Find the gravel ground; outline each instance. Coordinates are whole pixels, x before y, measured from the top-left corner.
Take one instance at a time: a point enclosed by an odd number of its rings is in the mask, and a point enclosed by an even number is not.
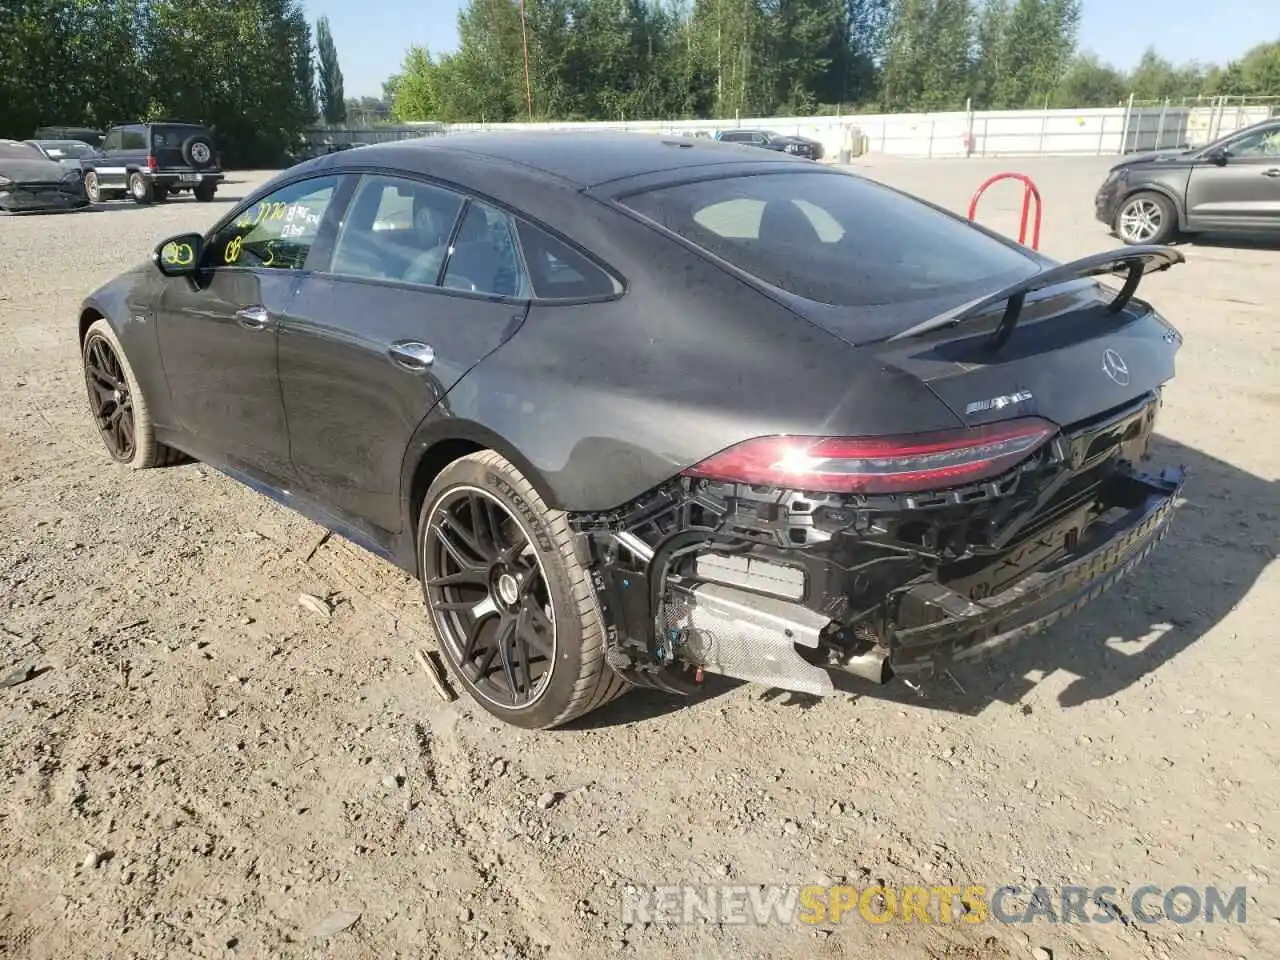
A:
[[[759,957],[1102,958],[1248,958],[1280,955],[1276,665],[1277,557],[1280,257],[1275,247],[1222,243],[1185,246],[1189,262],[1142,287],[1188,338],[1160,425],[1159,459],[1187,464],[1192,480],[1173,537],[1137,575],[1060,627],[999,660],[924,689],[856,687],[815,705],[747,686],[713,682],[695,703],[638,691],[569,729],[535,735],[501,727],[468,702],[437,699],[412,653],[433,646],[415,585],[394,570],[197,463],[134,475],[112,466],[89,420],[74,336],[78,302],[89,290],[144,257],[162,236],[208,226],[260,177],[245,174],[210,206],[184,199],[148,209],[118,202],[76,215],[0,219],[0,381],[10,401],[0,434],[0,667],[36,668],[35,678],[0,690],[0,957]],[[854,913],[832,927],[622,924],[619,902],[625,885],[831,882],[1115,886],[1126,923],[870,924]],[[1033,174],[1046,197],[1043,249],[1064,259],[1113,245],[1091,210],[1104,161],[886,162],[865,160],[863,172],[960,210],[986,174],[1007,167]],[[1135,923],[1126,899],[1143,884],[1248,887],[1246,923]],[[1017,188],[1002,184],[983,202],[983,220],[1012,231]],[[303,591],[335,598],[330,618],[298,605]]]

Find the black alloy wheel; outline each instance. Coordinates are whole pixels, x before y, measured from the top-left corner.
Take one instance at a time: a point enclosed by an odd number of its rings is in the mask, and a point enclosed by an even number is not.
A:
[[[545,570],[525,527],[494,494],[475,486],[461,486],[451,489],[432,506],[423,540],[423,569],[427,597],[445,651],[477,694],[503,710],[524,710],[536,704],[548,687],[557,650],[554,611]]]
[[[104,336],[91,334],[85,346],[85,377],[92,411],[106,446],[114,459],[124,463],[133,461],[136,451],[135,420],[132,394],[122,365],[112,345]]]

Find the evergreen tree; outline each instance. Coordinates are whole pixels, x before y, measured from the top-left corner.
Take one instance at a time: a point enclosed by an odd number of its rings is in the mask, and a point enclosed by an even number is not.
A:
[[[338,56],[328,19],[322,16],[316,23],[317,66],[319,81],[319,100],[320,110],[326,123],[337,126],[346,120],[346,103],[344,91],[343,75],[339,63]]]

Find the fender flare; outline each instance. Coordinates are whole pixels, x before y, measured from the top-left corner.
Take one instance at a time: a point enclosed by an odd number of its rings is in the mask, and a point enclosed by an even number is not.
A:
[[[405,531],[416,531],[417,518],[413,503],[414,478],[422,462],[443,445],[460,441],[496,451],[512,463],[526,478],[537,491],[547,506],[553,509],[562,509],[559,497],[538,468],[510,441],[482,424],[471,420],[429,414],[418,427],[406,448],[402,463],[400,487],[401,507]]]

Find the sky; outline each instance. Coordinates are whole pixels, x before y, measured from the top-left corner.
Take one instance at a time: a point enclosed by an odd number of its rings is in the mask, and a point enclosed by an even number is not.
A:
[[[1238,56],[1257,43],[1280,39],[1280,0],[1159,0],[1156,16],[1138,16],[1139,0],[1084,0],[1079,48],[1093,51],[1103,59],[1125,69],[1134,65],[1148,45],[1154,45],[1159,52],[1176,63],[1192,60],[1221,63]],[[456,19],[461,0],[378,0],[366,4],[349,0],[302,0],[311,20],[328,15],[337,47],[347,96],[381,95],[381,82],[396,71],[409,44],[420,44],[437,53],[457,48]]]

